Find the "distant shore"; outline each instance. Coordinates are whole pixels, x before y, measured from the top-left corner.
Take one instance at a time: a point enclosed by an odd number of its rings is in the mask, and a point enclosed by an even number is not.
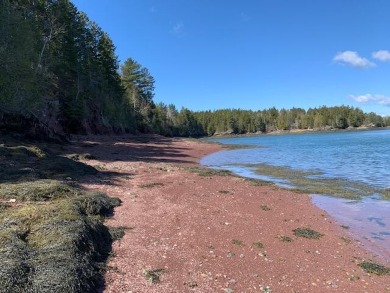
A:
[[[218,133],[214,135],[208,138],[229,137],[244,137],[248,136],[267,135],[277,135],[294,134],[317,133],[341,132],[362,131],[366,131],[383,130],[390,129],[390,126],[384,127],[378,127],[364,126],[359,127],[349,127],[345,129],[330,128],[310,129],[302,129],[280,130],[276,130],[268,132],[245,133],[245,134],[222,133]]]

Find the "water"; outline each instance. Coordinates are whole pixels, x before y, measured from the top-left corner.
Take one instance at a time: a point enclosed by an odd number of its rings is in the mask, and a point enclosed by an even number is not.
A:
[[[379,194],[388,192],[390,188],[390,130],[299,134],[277,135],[266,135],[247,137],[221,138],[209,139],[223,144],[251,146],[253,148],[245,148],[221,151],[202,158],[201,163],[212,168],[228,169],[242,176],[267,180],[286,188],[294,187],[299,181],[296,177],[304,177],[303,185],[310,185],[309,181],[313,183],[323,180],[328,180],[332,184],[336,182],[350,182],[349,186],[340,187],[357,194],[363,189],[367,196],[362,199],[354,201],[325,196],[313,196],[313,202],[333,216],[341,224],[350,227],[350,231],[365,243],[379,255],[390,258],[390,202],[382,200]],[[278,172],[274,172],[273,167],[277,167]]]
[[[375,254],[385,259],[390,260],[390,212],[390,201],[381,201],[374,198],[367,197],[357,201],[318,195],[313,195],[312,200],[317,206],[331,214],[334,219],[341,224],[348,226],[350,231],[370,250]]]

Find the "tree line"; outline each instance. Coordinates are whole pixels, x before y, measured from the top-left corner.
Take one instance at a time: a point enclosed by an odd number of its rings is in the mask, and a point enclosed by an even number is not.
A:
[[[300,129],[320,129],[357,127],[365,125],[381,127],[390,125],[390,120],[373,113],[364,113],[360,109],[346,106],[334,107],[323,107],[306,110],[298,108],[288,109],[271,109],[255,111],[235,109],[195,112],[185,108],[177,110],[174,105],[157,104],[153,101],[155,80],[146,68],[130,57],[120,65],[118,58],[115,54],[115,46],[107,33],[103,30],[84,13],[79,11],[69,0],[0,0],[0,128],[10,131],[17,128],[30,131],[34,135],[60,133],[154,133],[170,136],[188,136],[195,137],[222,134],[238,134]]]
[[[38,130],[46,129],[64,133],[86,133],[125,132],[145,132],[153,130],[153,99],[154,80],[147,69],[129,57],[120,68],[114,45],[108,34],[81,12],[68,0],[0,0],[0,121],[3,128],[27,121],[32,122]]]
[[[228,109],[224,110],[193,112],[195,119],[199,124],[204,135],[229,134],[266,133],[275,131],[296,130],[322,130],[354,128],[365,126],[370,127],[381,127],[390,126],[390,117],[385,118],[374,113],[364,113],[361,109],[347,106],[328,107],[323,106],[318,108],[312,108],[305,110],[301,108],[283,109],[278,110],[274,107],[269,109],[256,111],[235,109]]]

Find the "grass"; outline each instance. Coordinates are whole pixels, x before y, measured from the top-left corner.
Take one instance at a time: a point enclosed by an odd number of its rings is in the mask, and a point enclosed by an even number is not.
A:
[[[390,275],[390,268],[384,266],[373,262],[367,262],[365,261],[359,264],[359,265],[362,269],[368,273],[377,275],[381,276],[386,275]]]
[[[294,235],[298,237],[301,237],[309,239],[318,239],[325,235],[320,233],[309,228],[298,228],[293,230]]]

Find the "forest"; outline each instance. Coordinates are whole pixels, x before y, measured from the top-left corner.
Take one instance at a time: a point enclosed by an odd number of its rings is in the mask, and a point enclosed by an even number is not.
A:
[[[65,137],[70,134],[139,133],[153,133],[169,136],[197,137],[224,134],[264,133],[280,130],[306,129],[323,130],[365,126],[374,127],[390,126],[390,118],[380,116],[374,113],[365,113],[360,109],[347,106],[329,107],[324,106],[306,110],[301,108],[252,110],[230,109],[195,112],[185,108],[179,110],[173,105],[153,102],[155,81],[149,70],[130,57],[120,64],[115,52],[115,45],[108,35],[84,13],[79,11],[69,0],[1,0],[0,8],[0,130],[4,132],[19,131],[33,137]]]

